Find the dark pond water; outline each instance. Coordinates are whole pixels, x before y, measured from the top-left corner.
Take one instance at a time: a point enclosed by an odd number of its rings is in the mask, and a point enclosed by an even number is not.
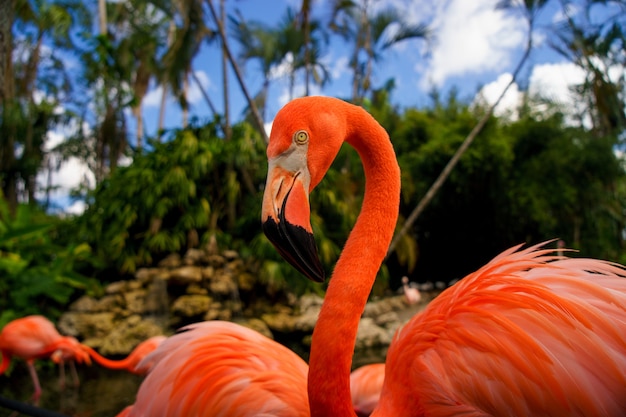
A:
[[[42,388],[42,393],[39,404],[40,407],[61,413],[69,417],[113,417],[128,405],[133,403],[142,378],[126,372],[109,370],[96,365],[77,367],[80,383],[79,387],[73,387],[72,378],[68,368],[66,372],[66,386],[65,390],[60,390],[59,379],[59,369],[49,364],[40,363],[38,372]],[[25,363],[21,361],[14,361],[10,374],[0,375],[0,395],[7,398],[28,403],[33,392],[33,386]],[[354,358],[354,367],[376,362],[384,361],[386,349],[375,349],[356,352]],[[12,412],[0,407],[0,417],[11,416]]]

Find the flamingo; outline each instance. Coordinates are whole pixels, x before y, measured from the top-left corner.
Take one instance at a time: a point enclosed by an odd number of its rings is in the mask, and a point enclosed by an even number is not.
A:
[[[83,345],[83,350],[89,353],[90,357],[97,363],[102,366],[110,369],[119,370],[124,370],[139,375],[143,375],[147,374],[154,364],[151,362],[144,362],[141,367],[139,365],[145,357],[157,348],[162,342],[166,340],[166,336],[158,335],[147,339],[138,344],[128,356],[120,360],[111,360],[101,355],[90,347]]]
[[[374,363],[366,365],[360,367],[351,372],[350,377],[350,388],[352,405],[358,417],[366,417],[370,415],[378,403],[383,384],[385,372],[385,363]]]
[[[121,411],[117,417],[148,416],[179,416],[250,417],[254,416],[309,417],[306,385],[307,369],[306,362],[285,347],[253,330],[234,323],[221,321],[208,321],[188,325],[166,340],[140,363],[139,368],[148,363],[153,366],[140,387],[134,404]]]
[[[384,381],[379,403],[371,416],[486,416],[490,415],[607,416],[626,415],[626,281],[623,267],[601,260],[560,257],[540,244],[522,249],[521,245],[507,250],[444,292],[396,332],[387,354]],[[350,397],[350,370],[359,320],[378,271],[384,259],[396,225],[400,194],[400,171],[388,134],[366,110],[331,97],[305,97],[288,102],[275,117],[267,150],[268,172],[262,207],[262,221],[265,234],[286,260],[311,280],[322,283],[325,274],[318,256],[310,222],[309,194],[321,180],[344,142],[351,144],[361,157],[366,177],[362,209],[334,269],[313,334],[309,361],[308,394],[311,416],[355,416]]]
[[[418,303],[421,299],[421,295],[418,289],[410,286],[408,277],[404,276],[403,275],[402,279],[404,298],[407,304],[412,305]]]
[[[91,363],[88,354],[79,347],[76,340],[59,334],[52,322],[43,316],[37,315],[31,315],[11,321],[0,331],[0,351],[2,355],[2,361],[0,365],[0,375],[4,373],[8,367],[13,356],[21,358],[26,361],[34,387],[33,400],[36,404],[41,394],[41,387],[34,363],[36,359],[51,357],[57,363],[61,364],[65,360],[73,359],[80,363]],[[64,375],[62,374],[60,385],[64,385]]]

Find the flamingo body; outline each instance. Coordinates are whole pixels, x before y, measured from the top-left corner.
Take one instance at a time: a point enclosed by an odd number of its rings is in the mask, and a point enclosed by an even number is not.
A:
[[[385,372],[385,363],[375,363],[362,366],[351,372],[350,377],[350,388],[352,401],[354,409],[358,417],[365,417],[369,416],[378,404],[382,389]]]
[[[428,307],[397,332],[387,354],[385,377],[379,403],[371,416],[488,416],[519,415],[566,416],[607,416],[626,415],[626,276],[624,267],[596,259],[567,259],[537,245],[526,249],[512,248],[438,296]],[[361,158],[366,176],[364,200],[360,214],[336,264],[312,338],[309,366],[308,391],[311,417],[355,417],[350,394],[350,369],[359,321],[396,226],[400,196],[400,173],[393,147],[385,130],[363,109],[339,100],[326,97],[308,97],[290,101],[275,117],[268,149],[268,175],[262,210],[263,230],[282,256],[312,281],[322,281],[324,277],[313,239],[308,195],[321,180],[344,141],[354,146]]]
[[[244,417],[253,416],[302,417],[309,416],[306,387],[307,365],[302,359],[285,347],[250,329],[230,322],[208,321],[187,326],[166,340],[141,362],[154,363],[153,367],[141,385],[134,405],[122,411],[118,416],[183,416]]]
[[[391,376],[384,384],[379,410],[372,415],[392,415],[406,409],[423,410],[420,415],[486,415],[603,416],[622,415],[626,409],[626,284],[623,268],[598,260],[555,257],[552,251],[535,246],[524,250],[510,249],[445,291],[431,302],[424,312],[416,316],[398,331],[388,352],[387,370]],[[404,392],[407,386],[420,395],[410,396],[389,395],[385,392]]]
[[[34,365],[36,359],[51,357],[58,363],[66,359],[73,359],[80,363],[90,363],[89,355],[80,348],[80,344],[73,338],[60,335],[52,322],[40,315],[33,315],[14,320],[5,325],[0,334],[0,351],[2,355],[2,362],[0,366],[0,375],[8,368],[12,357],[19,357],[26,361],[34,386],[33,400],[37,401],[41,393],[41,386]]]

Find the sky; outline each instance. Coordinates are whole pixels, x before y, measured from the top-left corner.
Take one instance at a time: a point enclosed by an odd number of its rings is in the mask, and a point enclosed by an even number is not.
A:
[[[414,40],[402,42],[386,51],[383,58],[375,67],[373,86],[380,86],[391,77],[395,79],[396,87],[391,96],[392,103],[401,107],[424,107],[430,104],[429,92],[435,87],[444,97],[454,88],[461,99],[472,103],[478,94],[490,103],[495,101],[511,78],[511,74],[521,58],[528,37],[526,22],[521,14],[506,13],[494,7],[499,0],[371,0],[372,8],[379,9],[393,7],[402,11],[409,23],[428,23],[432,30],[432,41]],[[549,34],[547,29],[563,19],[557,0],[551,0],[538,17],[536,34],[533,38],[534,50],[520,78],[520,87],[516,84],[511,87],[496,110],[497,115],[510,114],[520,99],[520,90],[524,89],[547,96],[566,105],[574,106],[575,102],[568,88],[583,81],[584,72],[550,49],[546,41]],[[339,37],[332,37],[323,59],[330,71],[331,81],[321,90],[317,87],[312,88],[312,95],[323,95],[349,97],[351,93],[351,76],[348,66],[349,48]],[[215,46],[206,46],[194,61],[193,69],[220,112],[223,112],[220,52]],[[273,25],[279,21],[288,6],[298,9],[302,0],[227,0],[227,11],[232,12],[236,7],[245,18]],[[81,202],[71,203],[62,197],[64,193],[84,178],[93,181],[93,176],[75,160],[62,167],[61,171],[53,176],[53,181],[60,186],[56,199],[69,213],[80,213],[85,207]],[[269,124],[278,110],[289,101],[289,83],[283,67],[274,68],[267,115]],[[144,99],[144,118],[148,135],[155,132],[161,97],[161,88],[152,88]],[[211,113],[193,81],[189,97],[191,116],[201,119],[211,118]],[[231,118],[239,120],[246,104],[235,78],[231,73],[229,82],[231,90]],[[253,62],[244,67],[244,76],[251,94],[257,93],[261,88],[262,74]],[[166,128],[180,127],[182,115],[174,100],[170,98],[166,112]],[[328,0],[313,1],[314,16],[324,21],[329,20],[330,8]],[[304,88],[300,79],[296,89],[296,96],[304,94]],[[50,136],[51,141],[63,140],[60,134]],[[135,123],[129,113],[131,132]],[[236,42],[231,42],[236,54]]]

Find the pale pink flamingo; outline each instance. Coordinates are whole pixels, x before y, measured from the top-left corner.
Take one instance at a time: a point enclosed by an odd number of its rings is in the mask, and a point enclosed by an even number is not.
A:
[[[418,289],[410,286],[408,277],[404,276],[402,280],[404,299],[407,304],[412,305],[417,303],[421,301],[421,295]]]

